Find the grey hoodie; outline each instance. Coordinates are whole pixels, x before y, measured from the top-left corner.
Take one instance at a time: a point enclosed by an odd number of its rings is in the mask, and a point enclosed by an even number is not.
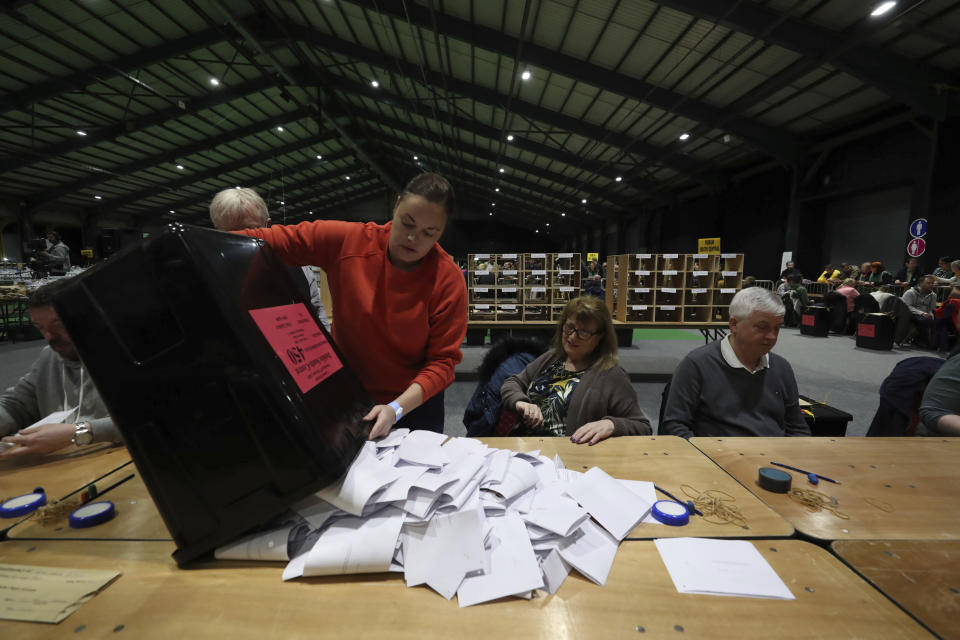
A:
[[[80,362],[64,359],[48,346],[45,346],[29,372],[0,396],[0,436],[11,434],[30,425],[54,412],[76,407],[79,399],[81,378],[83,389],[83,401],[78,416],[76,411],[66,417],[65,422],[90,422],[95,441],[121,441],[121,435],[108,414],[107,410],[88,372],[84,371]]]

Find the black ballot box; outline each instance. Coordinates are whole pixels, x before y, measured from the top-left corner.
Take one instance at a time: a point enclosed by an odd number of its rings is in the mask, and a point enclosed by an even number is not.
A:
[[[876,350],[891,350],[894,342],[895,324],[892,318],[887,313],[870,313],[863,316],[857,326],[856,339],[856,346]]]
[[[801,314],[800,331],[801,334],[819,337],[827,337],[830,325],[830,320],[829,309],[823,306],[810,306]]]
[[[114,420],[147,487],[178,547],[173,556],[180,566],[269,521],[296,501],[340,478],[364,443],[370,427],[360,419],[374,404],[288,271],[263,242],[240,235],[175,224],[157,235],[125,249],[68,282],[54,298],[54,306]]]
[[[807,424],[810,428],[812,437],[844,437],[849,422],[853,419],[852,415],[839,409],[800,395],[801,405],[801,411]]]

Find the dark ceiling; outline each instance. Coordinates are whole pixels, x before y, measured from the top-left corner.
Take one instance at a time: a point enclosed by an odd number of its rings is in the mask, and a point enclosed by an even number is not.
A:
[[[491,217],[519,227],[574,231],[599,218],[618,219],[698,193],[715,193],[746,168],[772,165],[803,166],[815,150],[860,125],[897,119],[941,120],[957,112],[960,59],[960,0],[902,1],[882,17],[869,16],[879,2],[813,0],[540,0],[243,0],[43,0],[5,3],[0,19],[0,196],[19,202],[23,213],[88,210],[131,215],[151,224],[174,219],[202,223],[212,194],[233,186],[251,186],[267,197],[274,215],[289,222],[337,215],[348,203],[387,196],[422,169],[440,172],[453,181],[466,217]]]

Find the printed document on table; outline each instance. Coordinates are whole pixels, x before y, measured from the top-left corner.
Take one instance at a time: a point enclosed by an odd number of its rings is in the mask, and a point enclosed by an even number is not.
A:
[[[9,564],[0,564],[0,619],[52,623],[57,623],[69,616],[84,603],[93,597],[119,576],[121,572]],[[29,635],[30,631],[23,629],[20,635]]]
[[[791,600],[795,598],[783,581],[751,542],[746,541],[691,538],[655,539],[656,546],[678,592],[714,595],[722,595]]]

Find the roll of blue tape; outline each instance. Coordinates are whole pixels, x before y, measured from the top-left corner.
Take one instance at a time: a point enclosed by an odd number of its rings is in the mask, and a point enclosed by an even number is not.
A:
[[[69,517],[69,526],[72,528],[85,528],[95,526],[112,519],[116,513],[114,504],[109,501],[101,501],[87,504],[73,511]]]
[[[653,504],[652,511],[652,515],[657,521],[670,526],[681,526],[686,525],[689,521],[689,513],[687,507],[681,503],[670,500],[661,500]]]
[[[768,467],[759,468],[758,485],[765,490],[778,493],[788,493],[791,487],[792,478],[789,474],[781,470]]]
[[[41,506],[45,505],[47,501],[45,493],[42,488],[38,487],[32,493],[26,494],[9,499],[0,504],[0,517],[5,518],[13,518],[22,516],[31,513]]]

